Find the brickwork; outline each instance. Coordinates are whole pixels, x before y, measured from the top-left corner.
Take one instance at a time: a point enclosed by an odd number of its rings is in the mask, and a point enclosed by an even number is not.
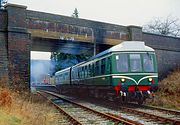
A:
[[[143,33],[143,38],[146,43],[146,45],[150,46],[156,50],[157,57],[158,61],[158,65],[159,75],[160,79],[161,79],[171,72],[173,70],[180,66],[180,38],[170,37],[159,35],[152,34],[148,33]]]
[[[133,41],[142,41],[142,27],[134,26],[128,26],[129,31],[130,35],[130,40]]]
[[[6,30],[7,24],[7,12],[3,10],[0,10],[0,80],[3,80],[5,83],[6,81],[4,81],[5,78],[6,77],[8,77],[8,65],[7,50],[7,34]]]
[[[173,51],[159,50],[156,49],[156,51],[158,62],[159,78],[161,79],[167,76],[167,75],[178,67],[180,67],[180,52]]]
[[[8,37],[7,39],[8,49],[9,72],[10,86],[16,89],[21,90],[29,88],[29,84],[30,80],[29,81],[30,72],[29,74],[30,64],[30,45],[31,43],[28,32],[27,33],[26,22],[26,7],[12,4],[8,4],[6,7],[6,8],[8,15],[7,20],[8,18],[8,25],[7,29]]]
[[[0,10],[0,31],[5,31],[7,27],[7,12],[4,10]]]
[[[39,33],[42,37],[55,37],[53,38],[58,39],[61,37],[65,38],[69,38],[69,36],[73,37],[74,41],[79,41],[79,39],[82,41],[92,42],[94,38],[98,44],[109,44],[114,45],[119,43],[125,40],[129,40],[129,30],[124,26],[117,25],[100,22],[82,19],[78,19],[70,17],[45,13],[27,10],[27,22],[28,30],[29,28],[32,35],[33,36],[38,36]],[[45,34],[44,35],[44,36],[41,35]]]
[[[27,89],[28,85],[29,87],[29,82],[30,62],[30,42],[28,34],[21,34],[13,32],[9,32],[8,35],[8,49],[9,67],[9,74],[12,87],[19,89]]]
[[[3,77],[7,77],[8,75],[8,65],[7,50],[7,45],[6,41],[7,35],[5,32],[0,32],[0,79],[3,79]]]

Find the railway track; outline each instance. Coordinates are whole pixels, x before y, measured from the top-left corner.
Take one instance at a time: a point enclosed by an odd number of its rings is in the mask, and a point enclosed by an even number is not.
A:
[[[89,108],[83,105],[77,103],[71,100],[64,98],[58,94],[52,92],[44,91],[38,91],[38,93],[47,99],[62,113],[67,116],[68,120],[69,121],[73,124],[78,125],[84,125],[89,124],[87,125],[93,124],[97,124],[109,125],[113,124],[111,125],[117,124],[117,125],[121,124],[128,125],[141,125],[141,123],[135,122],[135,121],[124,118],[116,117],[115,115],[111,114],[103,113],[95,110],[91,108]]]
[[[148,106],[142,106],[142,108],[140,108],[136,105],[137,106],[133,106],[131,105],[130,107],[124,106],[116,107],[116,106],[112,108],[111,109],[100,106],[97,105],[99,104],[85,103],[84,102],[82,103],[78,104],[71,99],[63,98],[59,95],[51,92],[45,92],[47,93],[57,97],[55,98],[60,98],[64,101],[70,103],[74,105],[76,105],[76,109],[74,108],[73,110],[77,113],[75,113],[76,115],[79,110],[79,114],[84,114],[83,116],[93,117],[93,119],[97,119],[94,122],[94,124],[112,124],[116,123],[116,124],[120,123],[127,124],[139,124],[137,125],[144,124],[149,124],[147,125],[156,124],[167,124],[180,125],[179,116],[179,112],[173,110],[169,110],[156,107]],[[92,120],[89,120],[90,121],[92,122],[88,123],[88,120],[86,120],[85,121],[81,120],[78,124],[92,124],[93,123]],[[66,105],[64,109],[66,112],[69,107]],[[86,108],[83,108],[86,112],[82,111],[81,112],[82,108],[80,108],[78,107],[83,107],[82,106]],[[158,111],[164,112],[164,114],[160,114],[160,112]],[[93,116],[89,116],[90,113],[91,115],[93,111]],[[113,108],[119,109],[117,110],[113,110]],[[99,117],[95,117],[95,114],[98,116]],[[76,122],[72,122],[74,125],[74,123],[77,124]],[[109,116],[114,118],[108,118]],[[84,117],[83,119],[84,119],[89,119]],[[164,116],[165,113],[167,116]],[[72,112],[69,114],[73,114]],[[94,112],[98,112],[98,113],[94,113]],[[72,116],[70,117],[74,117],[76,116]],[[78,119],[80,118],[76,118],[74,119]]]
[[[144,112],[150,114],[154,114],[158,116],[158,117],[155,118],[163,119],[160,117],[164,117],[167,118],[167,121],[171,122],[170,121],[175,123],[180,124],[180,111],[176,110],[162,108],[154,106],[144,105],[139,106],[139,105],[132,103],[131,103],[127,105],[127,107],[132,109],[132,108],[138,112],[141,112],[139,113]],[[156,117],[154,116],[152,115],[152,117]]]
[[[124,107],[122,106],[120,107],[103,105],[99,104],[99,103],[94,105],[92,101],[91,104],[85,104],[88,105],[91,107],[95,107],[95,109],[105,113],[113,115],[115,117],[121,117],[130,119],[138,122],[142,124],[150,125],[155,124],[153,125],[162,124],[168,124],[179,125],[179,121],[175,119],[168,118],[160,115],[155,115],[155,114],[142,111],[139,111],[135,109],[131,108]],[[98,104],[100,105],[98,107]]]
[[[152,110],[142,109],[138,108],[140,109],[131,108],[123,107],[121,108],[127,112],[129,112],[139,115],[143,117],[145,117],[159,121],[161,121],[163,123],[167,123],[175,125],[180,125],[179,117],[178,117],[174,115],[165,114],[161,112]]]
[[[167,124],[180,125],[180,122],[179,117],[180,119],[179,111],[170,110],[156,107],[150,106],[142,106],[142,109],[141,107],[136,105],[136,107],[131,105],[131,107],[123,106],[122,105],[120,106],[115,105],[111,106],[106,106],[109,105],[108,102],[102,102],[105,103],[101,105],[102,101],[97,102],[97,99],[95,102],[89,103],[86,104],[87,105],[90,107],[105,113],[113,115],[115,117],[121,118],[126,118],[137,121],[142,124],[149,124],[147,125],[156,124]],[[107,108],[102,108],[104,107],[109,107]],[[85,104],[85,103],[83,101],[83,104]],[[100,105],[100,106],[97,105],[101,104]],[[106,104],[108,104],[107,105],[103,105]],[[113,110],[110,110],[111,109]]]
[[[133,103],[129,103],[128,106],[130,106],[132,108],[142,108],[140,109],[144,108],[142,109],[148,109],[153,111],[157,111],[155,110],[162,112],[166,112],[166,113],[179,116],[179,121],[180,119],[180,111],[169,109],[159,107],[147,105],[143,105],[139,106],[139,105]]]
[[[67,112],[60,107],[59,105],[54,102],[55,101],[51,99],[53,98],[49,99],[51,98],[48,98],[48,96],[39,91],[37,91],[37,93],[44,97],[46,99],[57,108],[59,112],[66,116],[68,120],[68,122],[71,122],[73,124],[81,125],[81,124],[78,120],[73,117]]]

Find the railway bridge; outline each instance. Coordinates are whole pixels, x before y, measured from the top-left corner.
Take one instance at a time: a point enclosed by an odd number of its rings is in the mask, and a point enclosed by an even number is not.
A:
[[[142,40],[146,42],[146,45],[153,47],[156,51],[158,59],[159,73],[160,77],[164,77],[168,72],[176,67],[180,64],[180,38],[170,37],[158,35],[147,33],[142,32],[142,27],[136,26],[124,26],[89,20],[69,17],[65,16],[52,14],[41,12],[36,11],[28,10],[26,6],[19,5],[13,4],[7,4],[3,10],[0,10],[0,79],[5,79],[7,76],[9,85],[18,89],[26,89],[29,87],[30,75],[30,51],[60,52],[76,54],[85,54],[92,55],[100,52],[112,46],[128,40],[130,41],[135,40],[137,41]]]

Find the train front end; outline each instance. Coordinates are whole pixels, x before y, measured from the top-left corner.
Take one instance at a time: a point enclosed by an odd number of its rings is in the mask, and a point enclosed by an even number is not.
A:
[[[112,65],[112,83],[114,87],[114,89],[118,95],[119,96],[121,96],[124,101],[135,101],[141,104],[145,101],[145,99],[153,97],[158,88],[158,81],[157,64],[156,57],[155,53],[153,49],[144,45],[144,43],[138,43],[137,41],[136,45],[132,43],[127,46],[123,46],[126,48],[119,52],[114,53],[112,57],[113,58]]]

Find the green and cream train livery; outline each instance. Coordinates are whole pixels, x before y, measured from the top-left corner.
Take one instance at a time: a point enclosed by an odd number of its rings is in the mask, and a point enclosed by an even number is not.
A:
[[[104,94],[111,95],[116,98],[120,98],[123,101],[135,101],[142,104],[145,99],[153,96],[157,90],[158,86],[158,81],[157,64],[155,52],[151,47],[146,46],[144,42],[140,41],[126,41],[113,47],[100,53],[86,61],[58,72],[55,74],[56,80],[56,84],[59,89],[64,88],[67,86],[75,87],[79,90],[87,88],[86,93],[93,93],[96,95],[100,95]]]
[[[124,97],[128,96],[128,98],[126,99],[132,100],[136,100],[139,102],[137,103],[142,103],[146,98],[154,96],[154,92],[156,92],[158,87],[158,81],[157,64],[156,57],[154,49],[151,48],[147,46],[145,46],[144,42],[139,42],[133,41],[135,42],[129,41],[131,42],[124,42],[121,44],[113,47],[109,50],[112,52],[112,75],[111,73],[112,79],[112,84],[117,93]]]

